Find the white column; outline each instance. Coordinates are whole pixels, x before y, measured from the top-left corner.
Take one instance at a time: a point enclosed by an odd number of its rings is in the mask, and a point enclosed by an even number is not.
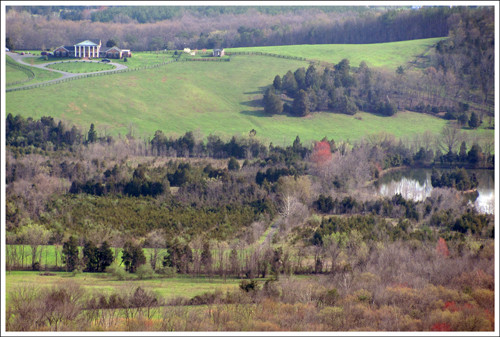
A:
[[[74,45],[74,57],[77,57],[76,45]]]
[[[95,57],[95,46],[92,46],[92,57]]]
[[[79,48],[78,53],[78,57],[81,57],[81,46],[77,46],[79,47],[78,50]]]

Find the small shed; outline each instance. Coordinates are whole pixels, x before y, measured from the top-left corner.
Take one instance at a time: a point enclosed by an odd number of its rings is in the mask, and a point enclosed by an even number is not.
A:
[[[224,49],[214,49],[213,52],[213,56],[216,57],[220,57],[224,56],[225,52],[224,54]]]

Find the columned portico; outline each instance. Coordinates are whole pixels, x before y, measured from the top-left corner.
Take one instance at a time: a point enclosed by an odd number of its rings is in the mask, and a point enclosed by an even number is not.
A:
[[[101,46],[101,42],[99,40],[99,44],[93,42],[88,40],[87,40],[85,41],[84,41],[74,45],[75,49],[75,57],[99,57],[99,51]],[[78,53],[77,50],[77,46],[78,48]]]

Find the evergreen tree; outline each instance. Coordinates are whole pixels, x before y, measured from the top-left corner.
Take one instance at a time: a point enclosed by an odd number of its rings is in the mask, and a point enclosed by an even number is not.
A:
[[[113,39],[109,39],[106,43],[106,47],[110,48],[118,45],[116,41]]]
[[[464,141],[462,141],[459,152],[459,159],[461,162],[465,162],[467,159],[467,149],[466,142]]]
[[[86,267],[84,271],[90,272],[94,272],[98,271],[99,263],[98,249],[93,242],[89,241],[87,241],[84,246],[83,251],[83,256],[85,263]]]
[[[264,100],[264,111],[268,114],[279,114],[283,112],[283,103],[278,95],[275,94],[273,87],[271,87],[266,90],[263,100]]]
[[[474,144],[469,151],[468,154],[467,158],[468,162],[474,165],[478,165],[482,159],[483,157],[482,149],[481,148],[478,144]]]
[[[126,271],[131,272],[129,273],[134,273],[139,266],[146,263],[146,259],[143,251],[141,247],[132,243],[129,241],[124,244],[122,255],[122,262],[124,263]]]
[[[106,268],[112,264],[114,260],[114,258],[112,250],[107,241],[104,241],[99,248],[97,253],[99,262],[97,271],[102,272],[104,272]]]
[[[294,73],[294,77],[297,83],[298,89],[302,89],[305,90],[306,88],[306,72],[304,67],[300,67],[302,68],[298,68]]]
[[[88,143],[92,143],[97,141],[97,134],[95,130],[94,124],[92,123],[88,132],[88,138],[87,136]]]
[[[293,97],[294,97],[295,94],[298,88],[298,85],[294,75],[291,71],[288,71],[283,78],[282,83],[282,90],[284,90],[288,96]]]
[[[276,90],[281,90],[282,86],[282,81],[280,76],[278,75],[276,75],[273,82],[273,86],[275,89]]]
[[[307,88],[312,88],[315,90],[319,89],[321,86],[321,78],[316,69],[314,65],[311,64],[308,68],[306,73],[305,80],[305,81]]]
[[[458,117],[458,119],[457,119],[461,126],[463,126],[467,124],[469,120],[469,118],[468,118],[466,113],[461,113]]]
[[[480,126],[480,121],[476,113],[474,112],[472,112],[468,123],[470,127],[474,129]]]
[[[71,271],[75,270],[78,265],[79,261],[79,252],[78,245],[76,237],[72,236],[71,236],[68,241],[63,243],[63,247],[62,251],[63,257],[63,261],[66,265],[66,271],[70,272]]]
[[[299,91],[296,98],[294,99],[293,104],[292,111],[293,115],[298,116],[305,116],[309,114],[309,100],[307,94],[304,90],[299,90]]]

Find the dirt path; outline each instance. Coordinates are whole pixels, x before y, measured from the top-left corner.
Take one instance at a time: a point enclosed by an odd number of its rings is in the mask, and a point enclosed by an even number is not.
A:
[[[28,88],[33,86],[37,86],[41,84],[47,83],[56,82],[69,78],[78,76],[98,73],[102,73],[111,72],[119,70],[127,69],[128,67],[124,65],[112,62],[107,64],[115,65],[115,69],[94,72],[82,73],[72,73],[66,72],[59,70],[54,69],[50,69],[51,71],[61,73],[62,77],[55,79],[28,85],[17,87],[15,88]],[[31,54],[21,55],[17,53],[7,52],[6,55],[10,56],[13,60],[23,65],[40,69],[47,70],[46,66],[55,62],[50,62],[34,65],[26,63],[23,59],[27,57],[34,57]],[[100,61],[84,61],[87,62],[101,63]],[[85,62],[81,60],[80,60],[75,60],[76,62]]]

